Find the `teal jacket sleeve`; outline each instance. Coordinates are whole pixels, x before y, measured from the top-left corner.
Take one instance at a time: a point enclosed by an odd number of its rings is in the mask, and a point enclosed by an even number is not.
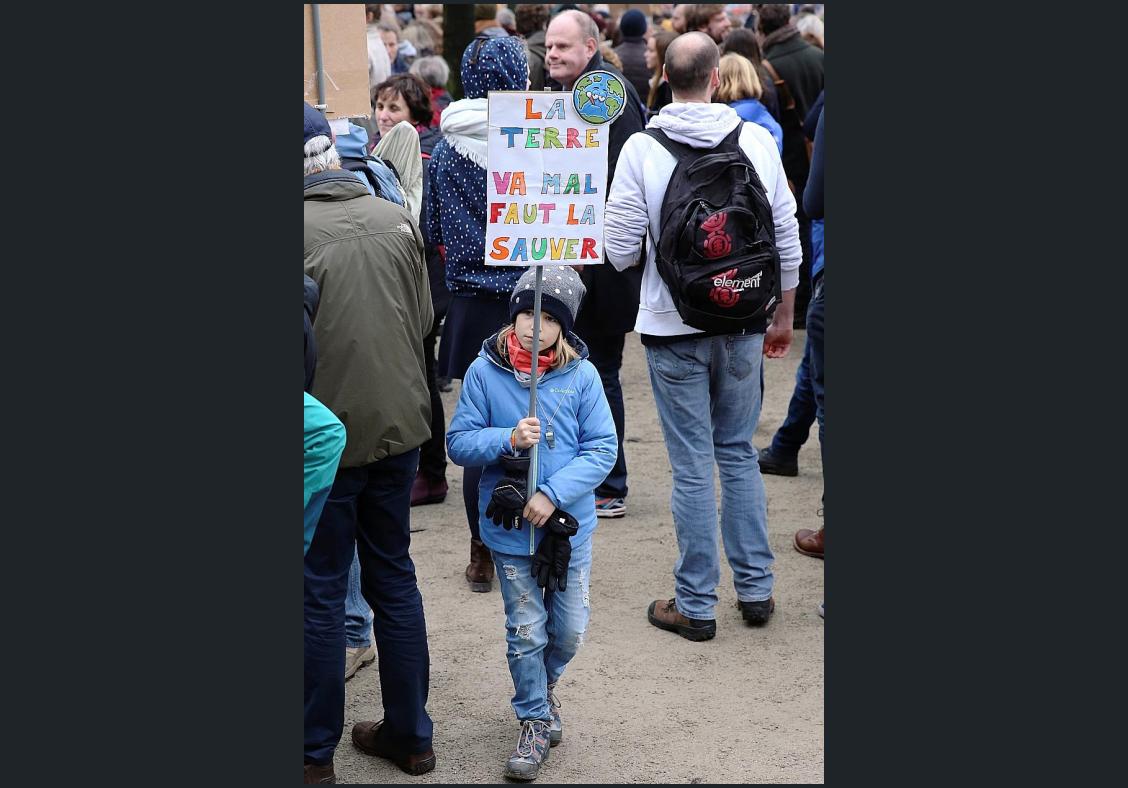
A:
[[[556,506],[566,508],[568,503],[588,495],[604,480],[616,462],[618,447],[617,437],[614,423],[601,381],[593,365],[588,361],[583,361],[587,367],[578,416],[579,420],[579,441],[577,455],[541,483],[537,488],[546,494]]]
[[[308,506],[311,498],[314,494],[331,486],[346,443],[346,433],[343,424],[329,409],[308,393],[304,393],[304,506]]]
[[[489,401],[477,362],[471,364],[464,377],[458,403],[447,434],[447,449],[451,462],[464,467],[484,466],[498,462],[502,454],[511,452],[510,435],[515,425],[504,427],[491,427],[489,423]]]

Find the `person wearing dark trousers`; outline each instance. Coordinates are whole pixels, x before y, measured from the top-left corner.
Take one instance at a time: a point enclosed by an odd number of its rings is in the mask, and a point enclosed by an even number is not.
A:
[[[626,464],[622,443],[625,427],[625,408],[620,377],[626,333],[605,334],[588,330],[585,334],[589,353],[589,359],[599,373],[611,412],[619,443],[615,464],[609,474],[595,490],[597,517],[623,517],[626,511],[625,502],[628,493]]]
[[[441,117],[442,138],[436,145],[429,165],[430,195],[425,208],[431,243],[443,257],[446,286],[451,294],[438,359],[438,375],[461,380],[479,352],[483,341],[509,322],[509,295],[523,271],[518,267],[485,266],[486,190],[486,160],[488,121],[488,91],[524,90],[528,82],[528,63],[523,43],[515,37],[493,37],[482,33],[464,49],[460,70],[465,98],[451,103]],[[463,474],[463,498],[470,534],[470,560],[464,575],[472,592],[490,592],[496,570],[489,550],[481,540],[479,528],[478,490],[483,468],[465,466]]]
[[[319,721],[307,729],[307,759],[330,758],[342,732],[344,703],[344,648],[336,649],[336,641],[344,642],[344,591],[354,544],[360,554],[362,594],[373,611],[373,633],[378,653],[383,721],[374,731],[373,724],[358,723],[353,732],[354,744],[368,754],[388,757],[410,773],[434,756],[431,746],[433,724],[425,709],[429,684],[429,656],[422,601],[410,552],[410,489],[419,461],[419,449],[362,466],[339,469],[317,528],[306,565],[306,713]],[[331,634],[335,647],[324,648],[323,637]]]
[[[798,476],[798,453],[809,437],[810,429],[816,419],[816,405],[811,380],[811,343],[809,334],[802,359],[796,373],[795,386],[789,404],[786,418],[773,437],[770,446],[758,452],[758,463],[762,473],[785,476]]]
[[[769,447],[759,452],[759,466],[762,473],[796,477],[798,473],[797,455],[809,436],[811,426],[815,423],[817,406],[811,378],[811,339],[808,333],[803,356],[796,374],[796,382],[784,423],[779,427]],[[820,276],[824,266],[824,221],[821,216],[810,219],[812,262],[811,269],[812,281]],[[820,92],[804,123],[804,134],[813,141],[824,103],[824,93]],[[812,197],[812,205],[821,204],[821,184],[812,184],[818,195]]]
[[[816,405],[816,417],[819,424],[820,447],[823,454],[824,479],[826,474],[824,426],[824,337],[825,265],[815,272],[812,300],[807,319],[808,342],[811,350],[810,367],[810,381]],[[811,216],[820,220],[824,218],[824,207],[823,200],[825,147],[823,143],[825,109],[820,113],[816,131],[811,173],[807,191],[805,195],[806,207]],[[819,558],[824,558],[824,527],[817,530],[801,529],[794,535],[794,547],[801,553]],[[823,616],[823,605],[819,604],[819,614]]]
[[[431,437],[421,446],[419,469],[413,484],[411,506],[439,503],[445,500],[448,488],[445,476],[447,464],[445,448],[445,415],[436,373],[436,351],[442,315],[436,314],[432,329],[424,341],[424,352],[428,388],[431,406]]]
[[[597,517],[622,518],[626,514],[627,474],[624,447],[625,415],[620,376],[626,334],[633,330],[638,311],[642,276],[641,266],[620,271],[609,263],[583,267],[581,277],[588,291],[575,325],[575,332],[588,346],[591,361],[599,372],[616,427],[618,452],[615,465],[609,475],[595,490]],[[590,16],[574,10],[564,10],[552,18],[546,37],[546,65],[549,75],[546,86],[569,91],[582,75],[595,70],[609,71],[622,79],[628,100],[622,114],[612,122],[608,147],[608,184],[613,182],[620,152],[628,139],[645,128],[641,102],[631,82],[603,59],[599,52],[599,32]]]
[[[304,783],[335,783],[333,756],[343,731],[345,666],[345,601],[354,551],[359,555],[362,592],[373,612],[381,684],[382,720],[355,724],[352,741],[363,753],[388,759],[411,775],[433,770],[436,760],[432,745],[433,724],[425,708],[429,682],[429,655],[423,606],[410,553],[410,491],[419,461],[418,447],[430,436],[431,413],[426,383],[423,341],[434,321],[422,236],[407,209],[371,195],[360,179],[342,167],[327,119],[307,103],[305,107],[304,272],[320,289],[320,301],[313,325],[318,354],[312,392],[345,426],[346,442],[339,466],[304,562]]]

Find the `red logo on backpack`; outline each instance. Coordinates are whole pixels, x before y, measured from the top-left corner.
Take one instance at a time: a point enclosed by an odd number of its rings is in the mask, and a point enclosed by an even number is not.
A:
[[[701,229],[708,234],[702,245],[704,256],[708,259],[716,259],[728,255],[732,248],[732,241],[731,236],[723,231],[728,217],[726,211],[720,211],[707,218],[701,225]]]
[[[723,308],[730,308],[735,305],[741,296],[741,292],[733,286],[735,283],[732,278],[736,275],[738,269],[734,268],[719,275],[714,281],[715,287],[710,291],[709,298],[717,305]]]

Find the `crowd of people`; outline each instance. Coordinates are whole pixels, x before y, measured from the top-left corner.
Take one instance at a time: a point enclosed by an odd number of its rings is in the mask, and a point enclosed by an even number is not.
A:
[[[429,656],[422,599],[410,550],[410,509],[446,500],[448,462],[461,466],[469,555],[464,575],[470,592],[500,591],[519,736],[503,767],[509,779],[531,781],[564,734],[556,685],[583,642],[589,615],[592,537],[599,520],[628,517],[627,425],[620,376],[627,333],[640,334],[673,477],[670,498],[679,550],[672,596],[646,606],[649,623],[695,642],[715,637],[719,577],[718,524],[743,620],[759,628],[776,610],[763,473],[796,476],[797,456],[816,420],[824,447],[823,368],[823,6],[677,4],[632,8],[616,18],[605,5],[476,5],[474,38],[460,55],[460,97],[450,95],[441,5],[366,5],[372,115],[333,129],[318,109],[304,105],[305,245],[305,783],[336,781],[332,757],[343,733],[345,682],[364,666],[378,661],[384,718],[354,725],[353,746],[417,776],[436,767],[428,712]],[[533,346],[533,268],[485,266],[488,95],[490,91],[568,90],[592,71],[608,71],[622,78],[626,106],[610,126],[603,265],[545,267],[538,348]],[[682,261],[667,205],[689,188],[721,208],[694,225],[709,259],[746,267],[743,251],[755,247],[775,294],[739,324],[700,322],[711,307],[669,279]],[[763,360],[787,355],[797,326],[808,330],[787,417],[765,449],[752,445],[763,395]],[[704,153],[721,153],[752,174],[727,186],[693,183],[688,166]],[[799,530],[794,547],[805,555],[823,558],[822,527]],[[708,298],[727,308],[739,298],[732,276],[721,275]],[[448,423],[440,392],[461,380],[458,404]],[[527,415],[532,376],[545,381],[535,417]],[[720,513],[713,482],[716,467],[722,484]],[[533,479],[528,471],[533,446],[538,456]]]

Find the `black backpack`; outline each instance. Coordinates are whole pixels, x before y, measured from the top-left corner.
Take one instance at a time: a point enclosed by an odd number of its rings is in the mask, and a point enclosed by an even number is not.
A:
[[[751,162],[738,145],[743,122],[714,149],[696,149],[670,139],[659,129],[644,130],[678,159],[661,207],[661,232],[656,251],[657,270],[668,287],[680,317],[688,326],[710,332],[735,333],[747,328],[757,328],[767,322],[781,298],[781,266],[776,246],[773,214],[763,186]]]

